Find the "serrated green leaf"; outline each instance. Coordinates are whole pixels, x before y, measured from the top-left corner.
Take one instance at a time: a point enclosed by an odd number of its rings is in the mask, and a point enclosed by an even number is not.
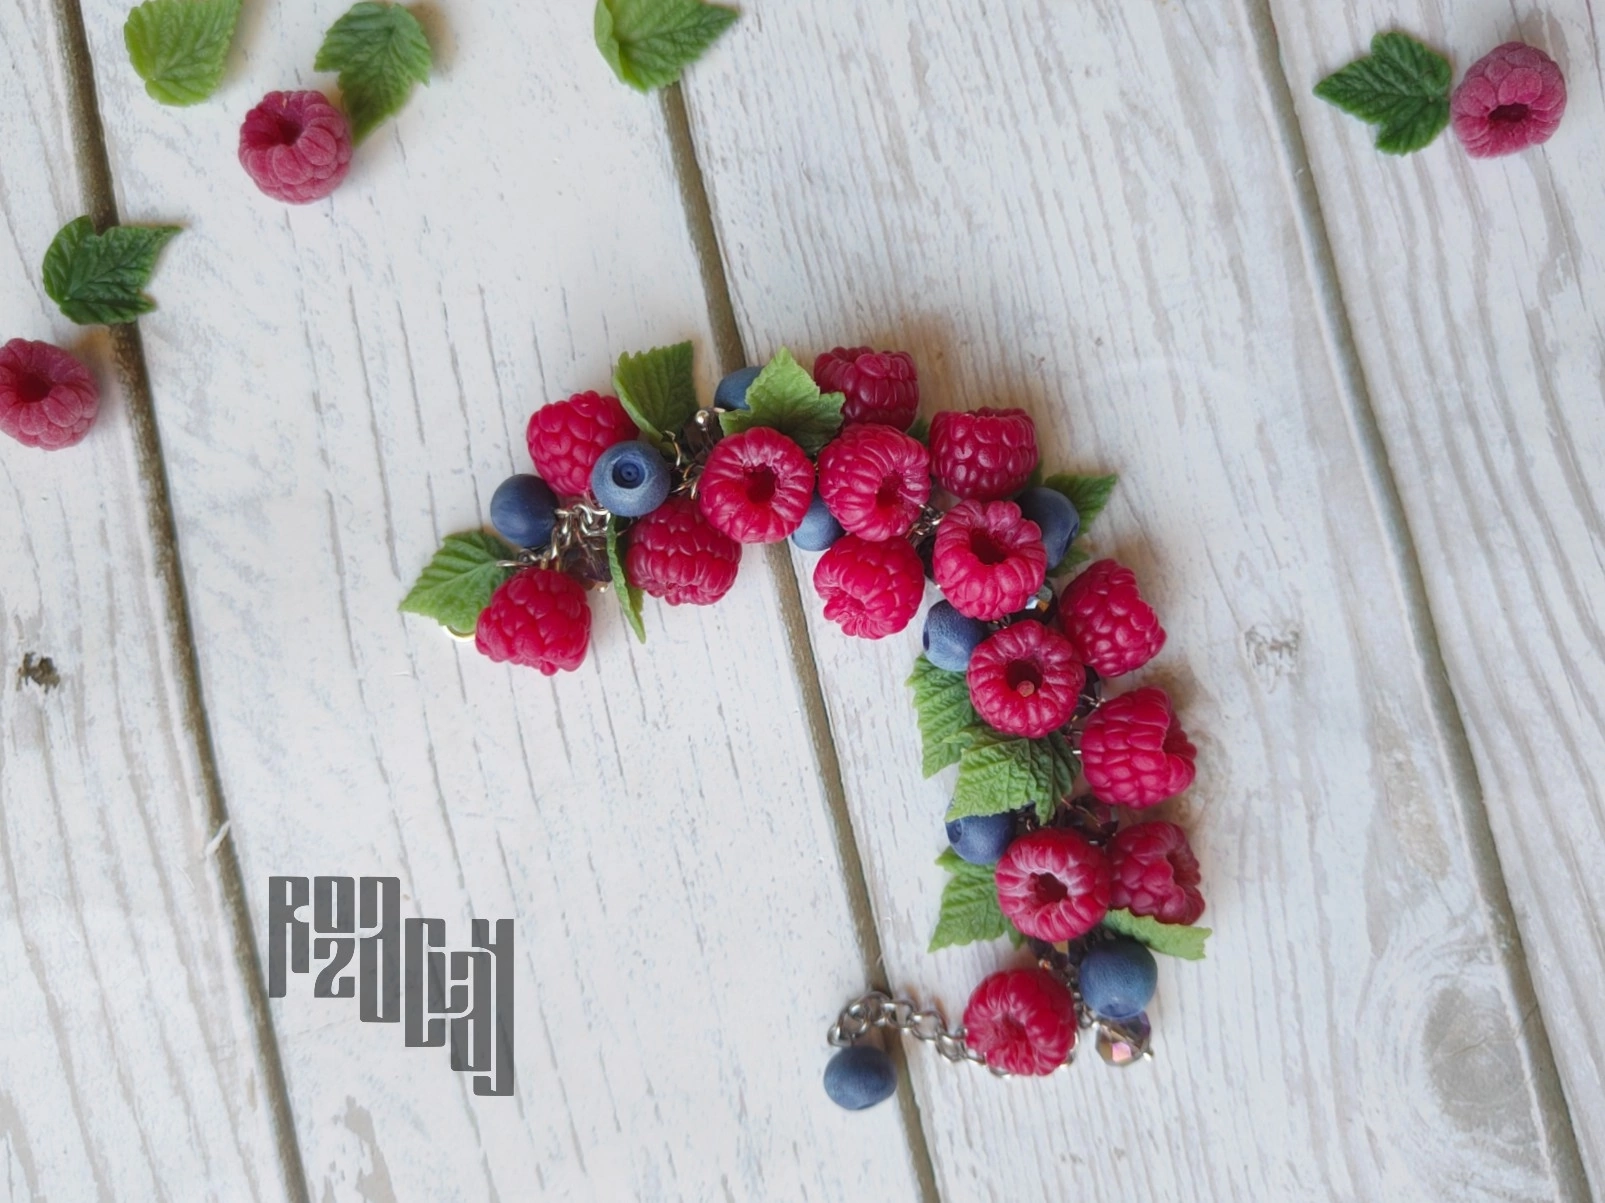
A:
[[[1418,150],[1430,144],[1449,123],[1452,68],[1446,58],[1403,33],[1383,32],[1373,37],[1370,53],[1320,81],[1314,89],[1315,95],[1379,128],[1376,145],[1382,152],[1401,155]]]
[[[502,561],[511,561],[517,553],[497,536],[481,531],[470,531],[447,536],[400,606],[401,610],[434,619],[455,633],[464,634],[476,629],[479,616],[498,587],[513,575],[514,570],[503,566]]]
[[[1051,577],[1060,577],[1068,575],[1081,565],[1089,561],[1093,557],[1083,549],[1072,544],[1063,559],[1048,572]]]
[[[642,616],[642,591],[629,583],[623,562],[618,519],[614,517],[609,519],[607,527],[607,556],[613,589],[627,621],[640,643],[646,643],[646,633]]]
[[[400,5],[363,0],[352,7],[330,27],[315,59],[314,70],[337,72],[343,103],[350,119],[354,141],[359,142],[404,106],[415,83],[428,84],[432,63],[431,49],[418,19]]]
[[[942,948],[1019,935],[999,907],[993,866],[969,864],[948,848],[935,862],[952,875],[943,890],[938,920],[928,947],[933,952]]]
[[[676,82],[687,65],[697,60],[740,15],[735,10],[694,0],[598,0],[594,18],[594,35],[598,48],[621,81],[644,93]]]
[[[1201,960],[1205,958],[1205,942],[1212,933],[1212,929],[1189,925],[1163,923],[1149,916],[1137,916],[1126,910],[1110,910],[1102,921],[1103,926],[1119,934],[1141,942],[1154,952],[1189,960]]]
[[[940,669],[921,654],[906,684],[911,687],[922,743],[923,776],[929,777],[948,766],[959,762],[963,749],[984,729],[970,701],[965,674]]]
[[[689,341],[621,357],[614,371],[614,387],[621,403],[644,435],[661,446],[666,446],[668,435],[678,433],[695,414],[698,408],[693,369],[693,346]]]
[[[144,80],[147,93],[160,103],[177,106],[195,105],[211,96],[220,83],[242,0],[147,0],[131,11],[124,25],[124,39],[134,70]]]
[[[845,397],[840,393],[822,394],[809,373],[795,361],[788,349],[781,348],[753,381],[747,394],[748,410],[726,411],[719,416],[725,434],[733,434],[760,426],[771,427],[793,439],[811,456],[816,456],[840,428]]]
[[[1106,507],[1118,479],[1116,475],[1093,475],[1057,474],[1043,480],[1043,486],[1058,492],[1069,500],[1079,516],[1081,533],[1085,531]]]
[[[1038,740],[1007,736],[983,729],[962,752],[953,800],[945,819],[995,814],[1033,807],[1043,823],[1052,817],[1061,799],[1072,791],[1078,766],[1074,752],[1058,731]]]
[[[71,221],[57,234],[45,256],[42,275],[46,292],[68,318],[79,324],[117,324],[129,322],[155,308],[155,303],[143,293],[161,248],[181,230],[177,227],[115,226],[97,235],[88,216]]]

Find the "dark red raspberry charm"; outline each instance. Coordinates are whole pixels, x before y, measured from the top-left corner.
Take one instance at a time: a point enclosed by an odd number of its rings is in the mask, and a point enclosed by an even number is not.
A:
[[[593,468],[604,451],[618,443],[637,438],[638,429],[616,397],[586,391],[563,401],[543,406],[532,415],[527,428],[528,449],[539,476],[561,497],[579,497],[589,494]]]
[[[813,495],[816,470],[804,451],[794,441],[770,427],[756,427],[720,440],[708,457],[698,486],[701,512],[714,528],[740,543],[767,543],[782,540],[798,528],[807,512]]]
[[[1108,847],[1114,873],[1109,906],[1127,910],[1136,915],[1152,917],[1163,923],[1193,924],[1201,917],[1206,903],[1198,888],[1201,878],[1198,862],[1181,827],[1165,821],[1149,821],[1125,828],[1118,833]]]
[[[591,619],[585,588],[575,578],[551,569],[532,567],[521,570],[496,590],[488,606],[480,614],[476,634],[477,650],[494,661],[514,663],[539,669],[545,675],[574,670],[582,663],[588,647]]]
[[[696,502],[686,497],[672,497],[630,527],[625,563],[629,583],[670,604],[709,605],[721,599],[735,583],[741,556],[741,545],[713,528],[702,515]]]
[[[1077,1019],[1073,997],[1065,985],[1040,967],[997,972],[985,979],[971,995],[963,1016],[966,1046],[985,1057],[988,1066],[1004,1073],[1022,1076],[1043,1076],[1064,1065],[1076,1043]]]
[[[1047,569],[1046,554],[1038,525],[1022,517],[1019,507],[1009,501],[983,502],[966,501],[949,510],[938,524],[933,553],[933,576],[947,599],[960,613],[984,622],[997,620],[1022,609],[1044,584]]]
[[[924,572],[919,556],[909,543],[899,538],[875,543],[855,535],[844,535],[823,554],[814,570],[814,587],[824,603],[824,617],[839,624],[848,635],[875,640],[903,630],[917,613],[924,591]]]
[[[353,148],[348,119],[327,98],[317,91],[270,92],[246,117],[240,131],[238,154],[241,164],[262,192],[275,199],[292,204],[310,203],[330,195],[348,174]]]
[[[1104,701],[1087,721],[1082,734],[1081,751],[1084,775],[1094,795],[1104,802],[1135,808],[1152,806],[1184,791],[1194,780],[1196,751],[1177,722],[1170,699],[1160,688],[1147,687]]]
[[[929,441],[935,479],[941,487],[963,499],[989,501],[1007,497],[1023,489],[1039,459],[1033,420],[1024,410],[983,408],[972,411],[939,411],[932,419]]]
[[[24,445],[49,450],[63,449],[83,440],[99,412],[99,388],[86,367],[71,354],[47,342],[13,339],[0,348],[0,430]]]
[[[845,531],[874,542],[903,536],[913,527],[930,495],[929,457],[925,447],[916,440],[885,425],[867,424],[848,427],[824,448],[818,459],[819,489],[826,506]]]
[[[913,422],[919,403],[917,373],[911,356],[905,352],[876,352],[867,347],[849,348],[838,347],[816,358],[813,375],[816,383],[824,392],[841,392],[845,398],[843,413],[845,425],[876,422],[905,432]]]
[[[1109,558],[1095,562],[1074,578],[1061,597],[1060,617],[1066,634],[1084,662],[1106,679],[1135,670],[1150,661],[1163,647],[1166,635],[1151,607],[1141,597],[1133,571]]]
[[[1111,869],[1106,853],[1073,831],[1045,827],[1013,841],[1000,859],[995,872],[1000,909],[1024,935],[1049,942],[1075,939],[1096,927],[1108,912],[1111,888]]]
[[[1063,726],[1074,714],[1085,679],[1085,671],[1065,636],[1039,622],[1027,619],[988,636],[974,651],[966,673],[971,701],[980,717],[998,732],[1038,739]]]

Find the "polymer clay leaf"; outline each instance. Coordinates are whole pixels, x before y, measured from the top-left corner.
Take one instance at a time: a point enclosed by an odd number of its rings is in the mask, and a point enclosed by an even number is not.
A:
[[[488,604],[496,589],[512,575],[514,570],[502,566],[502,562],[512,560],[516,552],[496,536],[480,531],[472,531],[448,536],[400,605],[401,610],[434,619],[454,633],[467,635],[475,630],[481,612]]]
[[[612,585],[627,622],[641,643],[646,643],[646,633],[642,616],[642,591],[629,583],[623,563],[623,557],[617,518],[610,518],[607,527],[607,555]]]
[[[42,273],[45,291],[69,319],[81,325],[127,323],[155,308],[155,302],[143,294],[161,248],[181,230],[177,227],[116,226],[96,235],[92,221],[86,215],[67,224],[55,237],[45,256]]]
[[[1102,922],[1103,926],[1115,932],[1143,943],[1154,952],[1189,960],[1201,960],[1205,958],[1205,942],[1212,933],[1212,929],[1189,925],[1163,923],[1149,916],[1137,916],[1126,910],[1110,910]]]
[[[331,26],[317,55],[314,70],[337,72],[343,103],[351,122],[354,141],[361,142],[374,128],[403,108],[415,83],[428,84],[432,61],[431,51],[422,27],[411,13],[399,5],[364,0],[356,4]]]
[[[748,410],[727,411],[720,415],[721,426],[727,435],[761,426],[774,428],[797,442],[809,456],[816,456],[840,429],[845,398],[841,393],[822,394],[812,377],[785,348],[781,348],[753,381],[747,393]]]
[[[1368,123],[1379,126],[1376,147],[1386,153],[1404,155],[1428,146],[1449,123],[1452,70],[1447,59],[1403,33],[1385,32],[1373,37],[1370,55],[1359,59],[1317,83],[1314,94]]]
[[[134,69],[144,81],[147,94],[165,105],[192,106],[210,97],[220,83],[242,0],[147,0],[131,11],[124,25],[124,40]]]
[[[735,10],[694,0],[598,0],[594,20],[594,35],[598,48],[621,81],[643,93],[678,81],[683,69],[700,57],[739,16]]]
[[[689,342],[621,356],[614,372],[614,387],[620,401],[643,435],[661,444],[666,443],[666,436],[677,433],[692,419],[698,408],[693,369],[693,347]]]
[[[959,762],[964,748],[984,729],[970,701],[965,674],[940,669],[921,654],[906,684],[911,687],[922,741],[923,774],[927,778],[948,766]]]
[[[982,729],[962,751],[954,797],[945,819],[950,820],[962,817],[997,814],[1033,806],[1042,822],[1052,817],[1060,800],[1072,791],[1076,772],[1076,757],[1062,735],[1055,733],[1038,740],[1006,736]]]
[[[942,853],[936,863],[952,875],[943,890],[938,920],[927,951],[996,939],[1006,935],[1017,938],[1018,934],[999,906],[993,866],[972,864],[963,860],[951,848]]]
[[[1080,528],[1082,532],[1100,515],[1106,506],[1118,481],[1118,475],[1095,475],[1056,474],[1042,481],[1044,487],[1058,492],[1069,500],[1076,510],[1080,520]]]

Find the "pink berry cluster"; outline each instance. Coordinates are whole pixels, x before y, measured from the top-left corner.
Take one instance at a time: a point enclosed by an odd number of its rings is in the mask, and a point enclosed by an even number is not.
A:
[[[56,451],[77,444],[86,436],[99,411],[100,395],[97,383],[85,365],[72,354],[49,343],[16,338],[0,346],[0,431],[26,446]]]

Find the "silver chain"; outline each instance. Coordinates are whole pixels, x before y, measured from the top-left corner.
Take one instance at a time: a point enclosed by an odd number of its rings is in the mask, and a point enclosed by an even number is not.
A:
[[[950,1029],[941,1013],[934,1009],[921,1009],[911,1000],[904,998],[895,999],[880,991],[869,991],[845,1006],[827,1034],[828,1043],[833,1047],[847,1047],[875,1028],[890,1029],[933,1045],[941,1056],[950,1062],[986,1065],[985,1056],[967,1047],[962,1026]],[[1001,1077],[1009,1075],[989,1066],[994,1074]]]

